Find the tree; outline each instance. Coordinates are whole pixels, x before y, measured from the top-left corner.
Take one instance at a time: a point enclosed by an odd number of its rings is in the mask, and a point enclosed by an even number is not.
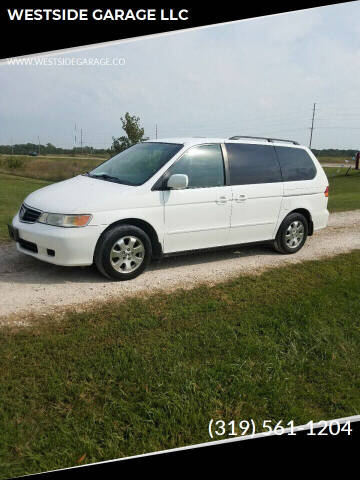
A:
[[[47,143],[46,146],[46,148],[44,149],[46,153],[56,153],[57,148],[52,144],[51,143]]]
[[[124,150],[137,143],[147,140],[148,138],[144,137],[144,129],[139,126],[140,118],[133,115],[133,116],[126,112],[125,116],[121,117],[122,127],[126,134],[126,136],[122,136],[117,138],[113,137],[113,141],[112,145],[111,150],[118,153]]]

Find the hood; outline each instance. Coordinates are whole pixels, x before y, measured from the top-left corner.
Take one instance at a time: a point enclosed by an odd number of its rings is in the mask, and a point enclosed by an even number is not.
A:
[[[130,186],[93,178],[81,175],[61,182],[50,185],[35,191],[26,197],[25,202],[28,206],[43,211],[53,213],[63,213],[67,214],[76,213],[93,213],[99,211],[116,209],[123,204],[124,198],[124,194],[135,191],[137,187]]]

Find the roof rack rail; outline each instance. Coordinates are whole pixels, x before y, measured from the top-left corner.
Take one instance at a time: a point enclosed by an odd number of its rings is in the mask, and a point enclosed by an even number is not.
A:
[[[273,138],[263,137],[254,136],[242,135],[238,135],[240,136],[235,136],[229,137],[229,140],[238,140],[243,138],[252,139],[262,140],[266,140],[269,142],[284,142],[291,143],[296,145],[300,145],[299,144],[297,141],[284,139]]]

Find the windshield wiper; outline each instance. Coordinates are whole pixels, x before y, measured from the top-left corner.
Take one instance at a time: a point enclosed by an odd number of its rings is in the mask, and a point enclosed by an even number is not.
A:
[[[87,175],[92,178],[97,178],[117,183],[122,183],[119,178],[105,174],[92,174],[88,173]]]

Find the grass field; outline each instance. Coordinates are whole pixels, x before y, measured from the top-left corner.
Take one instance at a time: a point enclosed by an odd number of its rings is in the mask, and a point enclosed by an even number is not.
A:
[[[26,178],[19,177],[11,175],[0,174],[0,241],[8,240],[7,223],[10,222],[20,206],[25,197],[34,190],[47,186],[48,182]]]
[[[331,167],[325,169],[327,175],[329,180],[330,191],[328,207],[331,212],[359,209],[360,207],[360,171],[351,170],[348,176],[344,176],[348,168],[337,168]]]
[[[359,322],[360,300],[360,250],[326,260],[308,262],[266,272],[258,276],[246,276],[211,287],[201,286],[192,290],[159,295],[145,299],[136,298],[102,305],[89,312],[76,313],[70,310],[59,322],[47,316],[33,326],[16,330],[4,329],[0,330],[0,391],[1,405],[0,426],[1,478],[125,456],[208,441],[208,423],[211,418],[229,420],[254,419],[258,426],[266,420],[301,423],[360,414],[360,333]]]
[[[4,155],[0,155],[0,172],[15,175],[31,178],[40,179],[54,182],[63,180],[85,172],[90,170],[105,160],[105,158],[93,157],[52,156],[43,156],[34,157],[17,155],[13,156]]]

